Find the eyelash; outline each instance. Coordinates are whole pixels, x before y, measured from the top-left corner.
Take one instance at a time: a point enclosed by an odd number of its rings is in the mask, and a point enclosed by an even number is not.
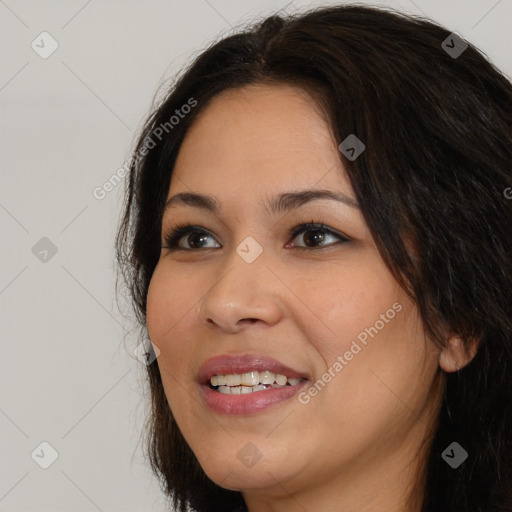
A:
[[[188,223],[176,225],[164,238],[166,245],[161,248],[173,251],[193,251],[198,249],[178,247],[178,242],[186,235],[195,233],[212,236],[206,229]],[[319,223],[312,221],[307,223],[303,223],[289,230],[288,234],[293,239],[303,232],[312,231],[318,231],[332,235],[338,238],[341,244],[351,241],[348,237],[334,231],[326,226],[321,222]],[[309,247],[295,247],[298,249],[313,250],[317,250],[337,245],[337,243],[332,243],[325,246]],[[214,249],[210,247],[201,249]]]

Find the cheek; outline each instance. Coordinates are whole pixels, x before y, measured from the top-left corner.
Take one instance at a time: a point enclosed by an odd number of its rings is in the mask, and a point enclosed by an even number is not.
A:
[[[155,269],[149,286],[147,298],[147,321],[148,333],[151,340],[160,350],[157,362],[162,378],[162,382],[169,404],[175,415],[180,412],[189,401],[188,397],[190,381],[185,378],[187,371],[190,367],[188,363],[191,353],[194,349],[193,339],[187,340],[187,336],[192,332],[192,317],[194,313],[194,306],[198,300],[190,281],[174,269],[171,272],[170,266],[159,264]]]
[[[338,412],[333,414],[341,419],[352,417],[357,410],[363,416],[372,417],[371,411],[381,411],[384,419],[386,409],[394,410],[402,405],[393,393],[415,402],[424,400],[423,394],[429,389],[435,366],[435,355],[427,354],[423,330],[415,305],[382,264],[368,264],[350,267],[332,267],[327,275],[316,275],[314,281],[303,282],[300,292],[307,300],[307,305],[317,314],[301,318],[297,313],[296,321],[301,323],[301,330],[320,356],[324,366],[322,374],[315,377],[329,380],[328,391],[322,391],[323,399],[337,403],[343,396],[343,405],[337,407]]]
[[[342,265],[332,265],[323,272],[308,279],[298,279],[295,290],[298,297],[305,297],[304,303],[307,307],[296,308],[295,319],[308,339],[324,357],[325,362],[331,362],[350,348],[352,341],[359,336],[361,340],[371,339],[368,330],[377,323],[378,330],[389,331],[391,324],[396,322],[392,319],[398,315],[392,305],[402,300],[401,289],[389,273],[374,257],[362,264],[359,260]],[[299,315],[299,310],[306,314]],[[380,319],[384,314],[384,320]]]
[[[343,396],[343,402],[340,406],[338,415],[341,421],[354,414],[371,419],[375,425],[401,423],[408,424],[411,410],[419,413],[427,400],[437,368],[437,352],[427,343],[416,308],[404,293],[394,302],[384,301],[381,308],[376,310],[372,308],[364,320],[355,331],[351,326],[346,326],[347,335],[336,344],[336,351],[330,357],[331,362],[341,356],[342,360],[329,391],[331,400],[336,401]]]
[[[189,278],[170,266],[157,265],[148,289],[147,304],[147,321],[148,333],[151,340],[160,350],[157,361],[162,377],[163,385],[171,407],[173,411],[180,402],[180,397],[186,401],[186,393],[191,391],[188,386],[192,386],[189,373],[191,357],[196,350],[198,341],[194,337],[194,322],[198,322],[196,308],[199,298],[197,294],[198,287],[194,284],[193,277]]]
[[[195,286],[188,280],[181,277],[179,272],[170,270],[159,263],[153,274],[148,291],[147,300],[147,322],[149,335],[152,341],[160,348],[160,344],[169,343],[177,333],[185,329],[192,315],[194,307],[198,300],[197,292],[194,292]]]

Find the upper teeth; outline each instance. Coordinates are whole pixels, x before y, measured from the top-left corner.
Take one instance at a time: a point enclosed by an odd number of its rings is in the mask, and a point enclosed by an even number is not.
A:
[[[297,378],[288,378],[284,375],[280,374],[275,374],[269,371],[252,371],[247,373],[239,374],[216,375],[211,377],[210,381],[213,386],[255,386],[261,384],[272,384],[275,383],[281,386],[288,384],[295,385],[299,383],[301,379]]]

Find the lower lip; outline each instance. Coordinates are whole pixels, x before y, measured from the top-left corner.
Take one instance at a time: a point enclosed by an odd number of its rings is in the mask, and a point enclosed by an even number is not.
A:
[[[206,385],[201,386],[203,397],[206,404],[214,412],[226,415],[244,415],[257,413],[290,399],[298,393],[308,382],[307,380],[293,386],[287,386],[238,395],[227,394],[223,394],[213,389]]]

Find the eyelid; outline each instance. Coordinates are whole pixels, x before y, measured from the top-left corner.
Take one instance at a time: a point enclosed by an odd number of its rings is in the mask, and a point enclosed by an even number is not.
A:
[[[322,221],[313,221],[298,224],[291,228],[287,232],[292,241],[300,234],[310,231],[320,231],[332,236],[338,238],[338,242],[312,247],[293,245],[292,248],[310,251],[325,249],[351,241],[352,239],[346,235],[329,227]],[[192,248],[180,247],[178,244],[181,239],[187,235],[194,233],[204,234],[211,237],[220,245],[219,243],[208,229],[188,223],[178,224],[169,230],[168,234],[164,235],[164,243],[167,245],[162,245],[161,249],[167,249],[171,251],[193,251],[213,249],[218,247],[205,247],[196,249]]]
[[[199,249],[193,249],[180,247],[176,244],[184,237],[192,233],[197,233],[206,235],[214,238],[210,231],[200,226],[195,225],[188,223],[179,224],[170,229],[168,233],[164,237],[164,241],[166,245],[162,247],[173,251],[196,251]],[[207,249],[212,249],[210,248],[202,248],[202,250]],[[217,240],[216,243],[220,243]]]
[[[340,240],[336,243],[332,243],[322,246],[315,247],[299,246],[295,246],[296,249],[314,250],[318,249],[329,248],[344,243],[348,242],[352,239],[342,233],[329,227],[322,221],[313,221],[312,221],[299,224],[288,231],[289,234],[294,240],[299,234],[310,231],[321,231],[330,235],[334,236]]]

